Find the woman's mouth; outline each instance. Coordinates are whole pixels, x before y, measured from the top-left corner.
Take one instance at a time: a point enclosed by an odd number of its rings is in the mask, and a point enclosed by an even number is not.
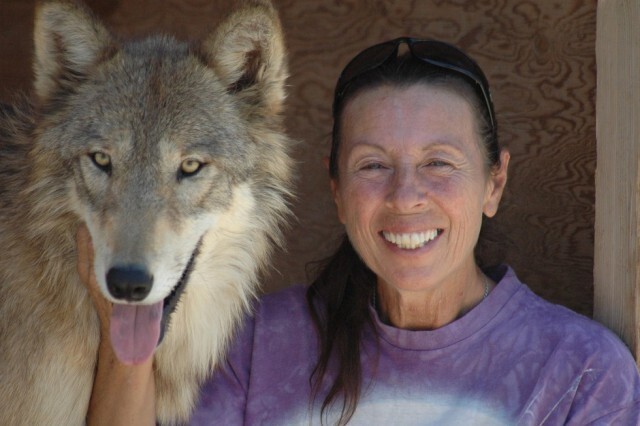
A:
[[[386,231],[382,231],[382,235],[384,239],[402,249],[417,249],[422,247],[427,243],[435,239],[442,231],[441,229],[434,229],[421,232],[403,233],[395,233]]]

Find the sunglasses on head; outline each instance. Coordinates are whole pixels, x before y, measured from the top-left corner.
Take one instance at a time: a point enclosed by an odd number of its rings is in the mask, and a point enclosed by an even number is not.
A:
[[[474,60],[459,49],[447,43],[434,40],[423,40],[406,37],[402,37],[372,46],[364,50],[352,59],[343,70],[336,85],[334,100],[334,112],[340,103],[348,87],[358,76],[375,69],[396,58],[401,44],[405,43],[413,57],[427,64],[456,73],[465,77],[474,83],[476,89],[483,99],[488,112],[491,128],[495,134],[496,128],[493,106],[491,98],[487,79],[481,69]]]

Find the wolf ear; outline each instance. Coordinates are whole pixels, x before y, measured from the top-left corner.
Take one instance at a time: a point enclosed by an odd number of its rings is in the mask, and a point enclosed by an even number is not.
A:
[[[254,1],[246,2],[246,6],[229,16],[202,44],[202,51],[209,66],[214,70],[229,92],[238,94],[252,104],[263,106],[267,115],[275,115],[281,112],[285,97],[285,81],[288,76],[283,35],[281,25],[276,11],[269,1]]]
[[[34,30],[35,58],[34,66],[35,78],[34,88],[37,96],[42,100],[47,100],[58,90],[64,86],[64,81],[71,80],[82,76],[99,58],[104,53],[111,42],[110,35],[104,26],[100,24],[88,9],[82,5],[72,0],[44,1],[39,3],[36,12]]]

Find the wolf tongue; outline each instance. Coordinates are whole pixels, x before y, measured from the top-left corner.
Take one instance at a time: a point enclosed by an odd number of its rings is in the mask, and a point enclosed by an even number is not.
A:
[[[113,304],[110,326],[110,336],[113,349],[119,360],[125,364],[139,364],[149,358],[154,352],[159,340],[163,306],[163,301],[150,305],[135,305]]]

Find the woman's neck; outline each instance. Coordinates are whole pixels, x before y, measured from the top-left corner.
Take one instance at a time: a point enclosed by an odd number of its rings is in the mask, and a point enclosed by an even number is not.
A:
[[[482,301],[495,284],[476,267],[476,271],[465,278],[459,279],[452,283],[445,283],[426,289],[418,291],[412,291],[400,290],[386,283],[379,281],[377,285],[376,308],[382,321],[398,328],[412,330],[433,330],[444,326],[463,316]]]

